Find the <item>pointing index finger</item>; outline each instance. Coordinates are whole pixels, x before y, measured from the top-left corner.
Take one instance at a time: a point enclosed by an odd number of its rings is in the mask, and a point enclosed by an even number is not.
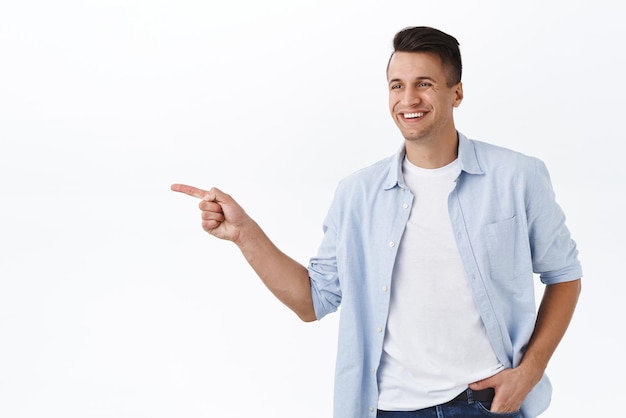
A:
[[[174,184],[170,187],[172,191],[183,193],[196,198],[201,199],[205,199],[209,195],[208,191],[201,189],[189,185],[179,184]]]

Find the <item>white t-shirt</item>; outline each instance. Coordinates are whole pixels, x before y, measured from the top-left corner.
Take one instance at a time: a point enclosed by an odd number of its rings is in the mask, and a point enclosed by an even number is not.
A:
[[[448,212],[448,198],[460,173],[458,161],[437,169],[425,169],[415,166],[405,159],[403,166],[405,182],[416,198],[399,248],[392,279],[390,308],[378,377],[379,391],[379,410],[407,411],[425,408],[447,402],[466,389],[469,383],[494,375],[503,368],[490,345],[472,295],[455,241]]]

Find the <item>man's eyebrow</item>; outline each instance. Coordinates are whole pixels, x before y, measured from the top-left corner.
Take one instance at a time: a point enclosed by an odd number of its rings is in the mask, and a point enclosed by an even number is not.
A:
[[[425,80],[435,82],[437,81],[433,78],[428,76],[419,76],[414,79],[414,81],[423,81]],[[402,80],[398,78],[394,78],[394,79],[389,80],[389,84],[393,83],[402,82]]]

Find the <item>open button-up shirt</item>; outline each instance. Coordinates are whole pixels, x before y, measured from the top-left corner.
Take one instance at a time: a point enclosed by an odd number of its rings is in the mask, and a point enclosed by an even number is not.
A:
[[[534,328],[536,316],[534,274],[546,285],[575,280],[582,276],[576,247],[565,224],[565,216],[556,201],[547,169],[540,160],[503,148],[470,139],[459,133],[458,159],[462,170],[448,199],[448,210],[456,241],[468,280],[489,339],[500,362],[507,368],[519,365]],[[398,153],[351,175],[340,182],[323,226],[324,237],[317,254],[310,262],[309,271],[316,315],[319,319],[341,307],[335,382],[334,418],[374,418],[377,412],[377,371],[381,356],[392,287],[392,274],[397,253],[413,202],[413,196],[403,181],[402,166],[405,152],[403,146]],[[535,417],[548,407],[552,389],[545,375],[527,397],[522,407],[523,417]]]

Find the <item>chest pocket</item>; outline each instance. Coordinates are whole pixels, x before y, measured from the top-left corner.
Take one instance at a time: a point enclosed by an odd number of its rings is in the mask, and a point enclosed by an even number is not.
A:
[[[515,250],[517,219],[517,215],[505,220],[489,224],[484,227],[484,231],[487,247],[492,280],[513,280],[515,277]]]

